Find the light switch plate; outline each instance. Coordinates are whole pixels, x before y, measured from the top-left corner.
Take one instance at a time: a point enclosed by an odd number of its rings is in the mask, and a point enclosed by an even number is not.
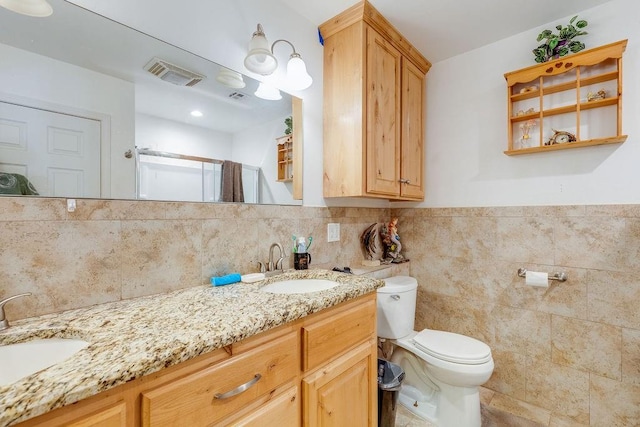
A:
[[[340,224],[338,223],[329,223],[327,226],[327,242],[335,242],[340,241]]]

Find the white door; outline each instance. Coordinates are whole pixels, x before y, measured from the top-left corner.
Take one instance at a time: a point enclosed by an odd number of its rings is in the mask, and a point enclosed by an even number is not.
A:
[[[0,172],[18,173],[24,175],[33,185],[40,195],[51,197],[81,197],[100,198],[100,143],[101,125],[99,121],[35,108],[0,102]]]

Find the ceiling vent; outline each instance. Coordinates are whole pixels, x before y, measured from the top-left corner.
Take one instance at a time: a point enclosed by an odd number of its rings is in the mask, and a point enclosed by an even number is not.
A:
[[[193,86],[207,77],[204,76],[167,62],[158,58],[154,58],[144,66],[145,70],[160,78],[162,80],[181,86]]]
[[[235,91],[228,95],[229,98],[237,100],[241,100],[246,96],[244,93],[237,91]]]

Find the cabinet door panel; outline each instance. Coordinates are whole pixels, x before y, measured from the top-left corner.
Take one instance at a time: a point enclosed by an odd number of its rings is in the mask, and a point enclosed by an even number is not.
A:
[[[377,422],[377,395],[374,391],[377,387],[376,380],[374,353],[375,341],[372,340],[361,345],[330,363],[321,369],[303,379],[304,400],[303,417],[306,426],[313,427],[320,426],[325,427],[350,425],[354,427],[363,426],[375,426]]]
[[[417,67],[403,57],[402,92],[402,138],[401,171],[400,175],[401,181],[401,197],[424,199],[423,176],[424,142],[423,110],[424,100],[424,76]]]
[[[399,196],[400,161],[401,109],[400,99],[401,67],[401,55],[399,51],[379,35],[375,30],[367,28],[367,110],[366,115],[367,127],[367,192],[395,196]]]

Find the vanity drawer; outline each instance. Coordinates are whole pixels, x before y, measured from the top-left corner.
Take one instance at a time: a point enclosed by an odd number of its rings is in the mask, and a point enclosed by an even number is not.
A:
[[[234,356],[221,363],[154,389],[142,393],[142,426],[161,426],[180,425],[191,426],[210,425],[234,412],[297,375],[299,354],[297,334],[293,332],[279,337],[254,350]],[[244,392],[237,389],[244,384],[246,385]],[[233,390],[238,390],[238,394],[228,393]]]
[[[342,353],[349,348],[375,335],[376,315],[376,300],[374,292],[373,296],[368,297],[359,304],[350,306],[341,311],[311,323],[304,325],[302,330],[303,348],[302,362],[304,372],[313,369],[333,357]]]

